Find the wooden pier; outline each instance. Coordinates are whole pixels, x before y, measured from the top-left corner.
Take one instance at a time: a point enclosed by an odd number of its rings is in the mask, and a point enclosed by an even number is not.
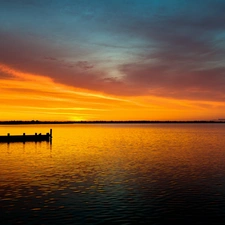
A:
[[[52,129],[50,129],[50,132],[45,134],[37,133],[36,133],[33,135],[26,135],[24,132],[23,135],[10,135],[10,133],[9,133],[5,136],[0,136],[0,142],[4,142],[8,143],[13,142],[38,142],[45,141],[50,142],[52,138]]]

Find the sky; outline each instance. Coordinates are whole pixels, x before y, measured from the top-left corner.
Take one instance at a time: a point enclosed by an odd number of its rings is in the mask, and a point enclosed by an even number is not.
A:
[[[207,120],[225,118],[225,0],[219,0],[78,0],[0,0],[0,120],[172,120]]]

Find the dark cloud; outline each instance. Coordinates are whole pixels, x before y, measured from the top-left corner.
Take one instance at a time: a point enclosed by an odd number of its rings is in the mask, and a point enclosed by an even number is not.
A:
[[[175,98],[195,99],[202,100],[214,100],[225,101],[225,68],[219,68],[198,70],[180,71],[172,67],[159,65],[133,64],[122,65],[120,69],[125,75],[124,82],[129,84],[131,86],[138,86],[141,93],[140,94],[148,93],[153,95],[174,97]]]
[[[80,58],[78,57],[84,53],[78,48],[74,48],[76,53],[73,57],[74,61],[64,59],[70,56],[64,45],[62,48],[57,48],[45,42],[43,44],[39,39],[32,37],[23,38],[18,35],[16,36],[10,33],[0,32],[0,39],[3,40],[0,44],[0,50],[3,54],[0,55],[0,62],[12,67],[21,71],[40,75],[52,78],[54,81],[73,86],[78,88],[82,88],[109,93],[119,94],[120,91],[124,89],[124,84],[113,78],[107,79],[107,72],[100,69],[95,69],[93,63],[81,60],[75,60]],[[12,77],[0,72],[0,78]],[[54,57],[55,54],[58,57]]]
[[[44,56],[44,59],[49,60],[57,60],[57,58],[53,57],[46,56],[45,58]]]
[[[78,61],[75,65],[80,68],[85,69],[85,70],[92,69],[94,66],[87,61]]]
[[[155,95],[176,97],[177,98],[185,98],[211,100],[225,100],[225,68],[223,65],[225,58],[225,42],[218,41],[218,36],[223,34],[225,27],[223,22],[225,19],[224,13],[225,5],[217,3],[213,4],[209,0],[207,7],[199,8],[192,15],[190,10],[183,15],[178,14],[158,20],[143,20],[137,21],[132,24],[127,24],[126,30],[130,35],[135,34],[144,40],[149,44],[153,43],[157,48],[151,49],[141,50],[141,62],[134,61],[133,63],[120,65],[119,69],[124,75],[124,82],[134,86],[139,86],[142,92],[147,92]]]

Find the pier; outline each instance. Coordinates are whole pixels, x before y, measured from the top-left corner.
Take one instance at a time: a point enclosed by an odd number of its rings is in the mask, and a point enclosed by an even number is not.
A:
[[[37,133],[36,133],[33,135],[27,135],[24,133],[21,135],[12,135],[9,133],[5,136],[0,136],[0,142],[4,142],[8,143],[13,142],[36,142],[47,141],[47,142],[51,141],[52,137],[52,129],[50,129],[50,132],[45,134]]]

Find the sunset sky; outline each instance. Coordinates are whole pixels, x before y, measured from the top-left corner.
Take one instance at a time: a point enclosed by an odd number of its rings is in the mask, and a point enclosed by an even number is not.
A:
[[[69,0],[0,0],[0,120],[199,120],[225,118],[225,0]]]

